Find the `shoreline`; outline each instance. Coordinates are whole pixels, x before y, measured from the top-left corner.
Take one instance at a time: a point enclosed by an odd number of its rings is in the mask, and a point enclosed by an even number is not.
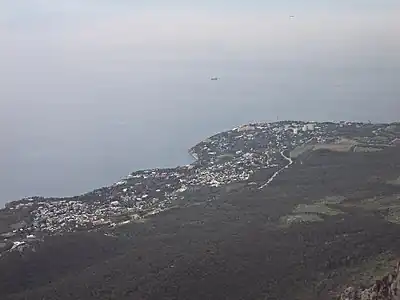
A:
[[[190,157],[194,160],[191,164],[196,163],[198,161],[198,157],[196,153],[193,151],[193,146],[191,149],[190,147],[188,151],[187,151]]]
[[[169,167],[158,167],[143,169],[138,169],[131,172],[130,174],[139,173],[145,173],[150,171],[166,169],[165,170],[178,168],[186,166],[194,165],[199,162],[200,158],[195,149],[197,149],[202,142],[206,142],[207,140],[221,135],[228,132],[233,131],[237,132],[244,133],[251,127],[257,127],[257,125],[265,125],[269,126],[279,124],[289,126],[291,126],[287,124],[297,123],[301,125],[308,123],[304,121],[295,121],[285,120],[287,121],[282,121],[259,123],[251,123],[234,127],[232,129],[223,131],[216,133],[209,137],[205,139],[200,141],[185,151],[192,160],[186,164],[181,165],[177,165]],[[28,196],[18,199],[4,202],[4,204],[0,202],[0,210],[6,208],[10,204],[29,199],[34,198],[48,198],[57,199],[78,197],[99,189],[113,186],[113,183],[96,188],[80,194],[61,196]],[[350,125],[354,126],[373,125],[399,126],[399,122],[381,123],[370,123],[353,121],[341,121],[339,122],[308,122],[315,124],[320,124],[319,125],[328,123],[343,126]],[[128,176],[123,176],[119,178],[122,179],[126,178]],[[399,138],[392,140],[393,142]]]

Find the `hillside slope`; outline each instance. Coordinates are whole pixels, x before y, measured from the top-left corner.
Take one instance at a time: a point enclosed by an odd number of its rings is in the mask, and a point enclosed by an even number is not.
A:
[[[119,299],[301,299],[329,299],[338,296],[346,285],[358,282],[357,272],[376,265],[378,256],[389,266],[400,253],[400,227],[388,216],[397,214],[400,198],[400,186],[390,183],[400,176],[400,148],[388,148],[382,151],[369,153],[314,151],[302,163],[298,159],[291,167],[290,172],[282,172],[267,189],[259,189],[249,186],[222,191],[215,201],[196,199],[141,221],[106,230],[104,238],[96,237],[99,233],[73,233],[56,238],[59,246],[39,247],[33,252],[24,252],[11,256],[3,255],[0,259],[1,294],[5,300],[30,299]],[[74,241],[83,238],[84,244],[78,247]],[[313,222],[305,222],[309,216],[314,216]]]

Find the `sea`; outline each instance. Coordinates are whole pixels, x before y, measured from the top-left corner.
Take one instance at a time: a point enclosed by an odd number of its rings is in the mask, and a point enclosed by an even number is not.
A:
[[[389,122],[398,120],[400,72],[391,66],[375,68],[367,65],[342,66],[332,65],[284,65],[246,61],[214,64],[210,66],[202,63],[169,63],[141,66],[140,72],[124,69],[121,74],[98,74],[97,78],[87,79],[84,74],[76,74],[77,79],[72,79],[67,83],[52,82],[47,85],[39,80],[29,85],[22,85],[26,99],[11,98],[1,104],[0,204],[28,196],[72,196],[103,186],[112,184],[131,172],[141,169],[172,167],[193,162],[187,151],[192,146],[211,135],[253,121],[302,120],[325,121],[354,120],[380,122]],[[218,76],[219,80],[210,80],[211,76]]]

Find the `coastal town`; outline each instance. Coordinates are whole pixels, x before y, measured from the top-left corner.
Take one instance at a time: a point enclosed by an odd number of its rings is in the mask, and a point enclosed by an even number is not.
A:
[[[279,174],[287,169],[298,160],[302,163],[301,158],[304,153],[320,149],[361,152],[377,151],[400,144],[399,124],[379,124],[348,122],[324,122],[283,121],[271,123],[253,123],[244,125],[219,133],[200,142],[189,150],[195,161],[191,164],[174,168],[143,170],[134,172],[108,187],[103,187],[82,195],[66,198],[53,198],[31,197],[8,203],[0,213],[9,216],[18,216],[14,221],[0,231],[0,253],[22,251],[31,245],[40,241],[44,236],[84,230],[97,230],[107,228],[113,228],[145,218],[186,202],[196,195],[198,191],[205,188],[217,190],[238,183],[260,189],[267,188]],[[258,175],[263,172],[269,176],[260,181]]]

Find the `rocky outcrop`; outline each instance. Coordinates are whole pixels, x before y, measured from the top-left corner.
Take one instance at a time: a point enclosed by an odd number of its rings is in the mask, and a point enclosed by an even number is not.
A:
[[[398,262],[396,268],[393,272],[386,275],[380,280],[376,280],[375,284],[369,288],[365,289],[350,287],[346,288],[344,292],[340,296],[339,300],[400,300],[400,262]]]

